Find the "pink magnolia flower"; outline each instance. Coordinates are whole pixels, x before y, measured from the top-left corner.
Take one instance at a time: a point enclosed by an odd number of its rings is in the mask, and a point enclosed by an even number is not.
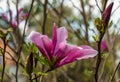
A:
[[[5,13],[2,13],[2,17],[6,23],[7,21],[8,25],[9,23],[12,28],[16,28],[17,26],[17,14],[14,18],[13,15],[13,11],[11,10],[9,10],[9,15],[10,13],[9,17],[10,16],[9,18]],[[28,13],[23,13],[23,8],[19,9],[18,12],[19,17],[18,20],[19,18],[18,23],[19,23],[23,21],[28,15]]]
[[[103,12],[102,16],[102,20],[105,25],[109,25],[108,24],[110,17],[112,9],[114,3],[112,2]]]
[[[100,47],[101,45],[101,49],[105,50],[103,51],[108,51],[108,48],[104,39],[103,41],[102,39],[101,43]]]
[[[67,44],[66,41],[68,35],[67,31],[65,27],[61,27],[57,29],[55,23],[53,27],[52,40],[48,38],[48,36],[47,35],[43,35],[37,32],[33,31],[32,31],[28,37],[28,39],[34,43],[38,48],[42,54],[46,59],[48,59],[50,67],[53,68],[53,69],[61,66],[75,61],[76,60],[86,59],[90,57],[93,57],[97,55],[97,51],[92,48],[89,46],[83,45],[85,46],[78,46]]]

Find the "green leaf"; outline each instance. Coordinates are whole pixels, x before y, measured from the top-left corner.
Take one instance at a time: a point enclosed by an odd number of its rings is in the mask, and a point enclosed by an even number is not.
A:
[[[85,68],[84,74],[88,76],[91,76],[93,73],[93,71],[86,69]]]
[[[45,76],[49,74],[42,72],[38,72],[35,74]]]
[[[95,20],[94,18],[94,24],[98,31],[101,31],[102,27],[102,22],[100,18],[96,18]]]
[[[101,57],[104,59],[106,59],[107,58],[109,54],[107,53],[103,53]]]
[[[30,45],[32,51],[34,54],[38,53],[38,48],[33,44]]]
[[[2,38],[6,35],[3,30],[0,30],[0,38]]]
[[[95,39],[93,40],[97,42],[99,40],[99,36],[97,34],[96,36],[92,36],[92,38]]]
[[[14,30],[12,28],[7,28],[9,29],[6,31],[11,32]]]
[[[108,28],[109,28],[113,25],[113,21],[109,21],[111,22],[109,23]]]
[[[35,55],[35,58],[43,65],[49,66],[48,61],[45,57],[37,55]]]
[[[28,44],[24,44],[23,46],[24,54],[28,55],[28,53],[29,55],[31,51],[30,50],[27,45]]]

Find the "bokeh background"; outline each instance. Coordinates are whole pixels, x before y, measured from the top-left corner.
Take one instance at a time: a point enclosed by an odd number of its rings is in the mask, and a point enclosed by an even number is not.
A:
[[[36,31],[42,33],[40,34],[45,34],[51,37],[52,33],[53,23],[55,22],[58,28],[64,26],[68,31],[68,37],[67,42],[78,46],[83,45],[87,45],[91,46],[95,49],[97,50],[97,42],[94,38],[99,36],[99,32],[98,31],[94,25],[94,19],[99,17],[100,19],[101,17],[101,11],[105,9],[105,7],[109,5],[109,3],[114,2],[114,6],[113,7],[110,21],[112,21],[112,27],[108,28],[105,34],[103,39],[106,43],[108,50],[102,50],[102,62],[100,68],[99,74],[100,78],[100,82],[110,82],[112,76],[116,67],[118,66],[118,69],[116,73],[114,78],[114,82],[119,82],[120,80],[120,70],[119,66],[120,58],[120,31],[119,33],[120,27],[120,1],[118,0],[35,0],[34,3],[32,11],[30,14],[29,19],[27,23],[27,28],[25,31],[25,37],[27,37],[32,30]],[[94,77],[96,62],[97,57],[96,57],[88,59],[77,61],[59,68],[49,73],[43,77],[42,82],[94,82]],[[25,24],[25,20],[19,24],[19,25],[17,30],[12,29],[14,30],[6,37],[10,39],[9,40],[6,51],[10,53],[12,57],[7,53],[6,54],[6,65],[4,82],[15,82],[15,78],[14,76],[16,68],[16,65],[12,58],[17,59],[17,55],[13,52],[16,51],[20,46],[20,42],[21,38],[24,28]],[[10,28],[11,28],[2,17],[2,13],[4,13],[10,18],[8,11],[10,7],[10,9],[11,9],[13,13],[12,12],[13,17],[16,16],[16,4],[17,4],[16,0],[0,0],[0,30],[5,31]],[[22,50],[22,54],[19,62],[23,64],[19,66],[19,71],[18,75],[19,79],[19,82],[29,82],[27,74],[26,74],[24,66],[25,66],[26,59],[29,54],[29,49],[27,49],[26,45],[25,45]],[[31,5],[32,0],[18,0],[18,8],[23,8],[23,12],[28,13]],[[0,75],[2,72],[2,53],[0,56],[0,65],[1,63],[0,70]],[[41,66],[40,61],[36,69],[36,70],[41,71]],[[0,47],[2,48],[4,47],[2,39],[0,39]],[[25,43],[29,42],[28,41],[27,38],[24,39]]]

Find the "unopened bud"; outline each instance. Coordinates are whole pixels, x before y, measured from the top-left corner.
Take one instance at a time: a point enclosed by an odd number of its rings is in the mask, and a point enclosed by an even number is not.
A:
[[[33,71],[33,53],[30,53],[30,54],[27,59],[26,68],[26,72],[30,75]]]
[[[114,3],[113,2],[103,11],[102,18],[102,22],[107,26],[109,22],[112,9]]]

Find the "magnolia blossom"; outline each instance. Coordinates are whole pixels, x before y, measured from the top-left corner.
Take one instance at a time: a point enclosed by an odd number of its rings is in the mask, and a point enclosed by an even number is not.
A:
[[[78,46],[67,44],[66,41],[68,35],[67,31],[65,27],[61,27],[57,29],[55,24],[54,23],[52,35],[52,39],[49,39],[47,35],[43,35],[37,32],[33,31],[32,31],[28,37],[28,39],[34,43],[38,48],[42,54],[49,62],[49,66],[54,69],[55,68],[59,67],[66,64],[73,62],[76,60],[87,59],[87,58],[96,56],[98,52],[89,46],[86,45],[82,46]]]
[[[106,43],[105,40],[102,40],[101,43],[101,47],[104,51],[108,51],[108,48]]]
[[[9,17],[4,13],[2,13],[2,17],[6,23],[7,21],[8,25],[9,23],[12,28],[16,28],[17,26],[17,14],[14,18],[13,15],[13,11],[9,10],[8,13],[9,11]],[[18,10],[18,23],[22,22],[28,15],[28,13],[23,13],[23,8],[22,8]]]
[[[109,25],[108,24],[110,17],[112,9],[114,3],[112,2],[103,12],[102,16],[102,20],[105,25]]]

